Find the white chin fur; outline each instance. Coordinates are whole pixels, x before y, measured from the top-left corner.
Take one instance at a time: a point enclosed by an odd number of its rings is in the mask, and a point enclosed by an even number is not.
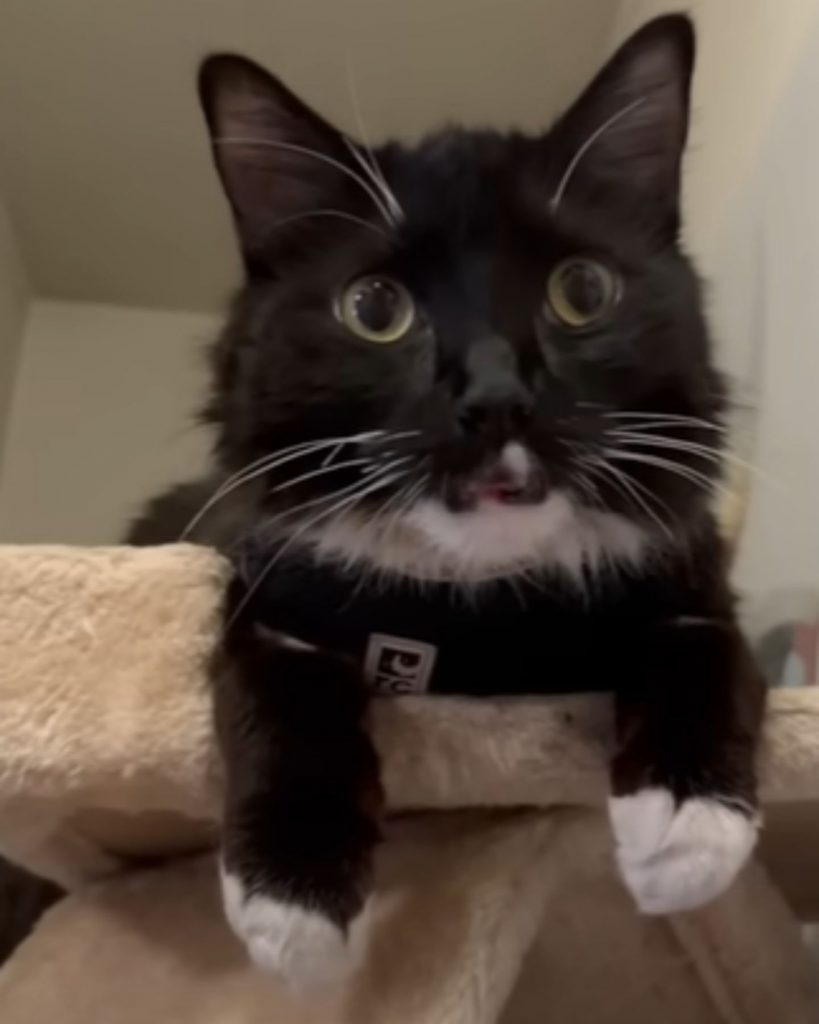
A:
[[[647,914],[665,914],[694,909],[717,897],[728,888],[750,856],[757,839],[758,821],[754,815],[731,807],[719,800],[701,797],[688,799],[677,805],[671,791],[657,787],[610,800],[610,815],[617,845],[616,854],[622,877],[641,911]]]
[[[320,992],[343,985],[362,963],[366,952],[370,918],[368,907],[351,923],[346,933],[321,914],[294,904],[276,900],[258,893],[248,895],[238,877],[220,868],[224,912],[232,929],[245,945],[249,956],[257,967],[282,979],[295,992],[301,994]]]
[[[540,504],[514,506],[484,501],[471,511],[451,512],[438,498],[426,498],[416,504],[402,519],[401,528],[384,537],[364,519],[346,519],[321,532],[313,541],[318,556],[429,580],[449,579],[467,583],[498,576],[542,570],[558,570],[582,587],[586,572],[610,564],[639,565],[650,549],[651,539],[645,530],[618,514],[578,507],[565,493],[555,492]]]

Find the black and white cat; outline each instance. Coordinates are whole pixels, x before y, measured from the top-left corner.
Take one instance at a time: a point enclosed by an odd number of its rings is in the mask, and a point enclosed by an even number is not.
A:
[[[645,26],[626,43],[548,133],[534,136],[455,130],[433,134],[412,148],[390,143],[374,150],[332,128],[265,71],[236,56],[213,56],[201,69],[201,93],[217,166],[234,215],[248,276],[213,356],[214,393],[206,415],[217,428],[213,478],[157,499],[131,533],[138,544],[188,537],[232,552],[238,568],[215,707],[227,778],[222,878],[228,918],[256,962],[302,984],[344,977],[365,949],[372,854],[379,837],[380,771],[364,724],[372,685],[480,694],[608,688],[616,693],[618,744],[612,764],[611,816],[623,878],[642,911],[659,914],[697,906],[727,888],[754,846],[758,826],[754,759],[764,699],[762,686],[737,627],[711,504],[723,460],[725,389],[713,367],[698,280],[678,243],[680,172],[695,43],[688,19],[669,15]]]

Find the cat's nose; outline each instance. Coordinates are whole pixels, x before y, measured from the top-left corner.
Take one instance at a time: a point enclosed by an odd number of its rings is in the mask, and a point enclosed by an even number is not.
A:
[[[516,437],[525,432],[531,420],[533,409],[533,400],[522,386],[519,390],[472,395],[469,399],[461,402],[458,411],[458,422],[465,433],[496,438],[500,441]]]
[[[521,377],[516,355],[508,342],[501,337],[490,335],[475,342],[470,346],[465,365],[466,385],[456,407],[458,421],[464,433],[489,435],[501,441],[517,436],[528,427],[533,411],[533,396]]]

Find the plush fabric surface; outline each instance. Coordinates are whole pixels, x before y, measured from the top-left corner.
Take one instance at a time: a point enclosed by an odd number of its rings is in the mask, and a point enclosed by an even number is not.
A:
[[[233,1024],[275,1020],[277,1024],[533,1024],[546,1020],[576,1024],[639,1024],[644,1021],[786,1024],[812,1020],[796,920],[761,864],[752,865],[727,895],[701,912],[660,920],[636,916],[613,870],[608,827],[602,812],[610,734],[610,703],[602,696],[490,702],[425,697],[377,701],[371,716],[392,817],[378,863],[378,922],[369,964],[349,989],[308,1005],[296,1002],[273,981],[252,971],[222,920],[212,859],[219,802],[220,773],[211,728],[207,673],[219,627],[227,567],[215,554],[192,546],[150,549],[0,548],[0,852],[74,890],[41,923],[0,972],[0,1002],[4,1024],[166,1020],[187,1024]],[[819,698],[809,689],[774,694],[763,757],[764,795],[774,810],[797,807],[807,835],[819,843]],[[777,872],[788,874],[788,898],[798,910],[802,892],[816,893],[811,857],[775,843]]]

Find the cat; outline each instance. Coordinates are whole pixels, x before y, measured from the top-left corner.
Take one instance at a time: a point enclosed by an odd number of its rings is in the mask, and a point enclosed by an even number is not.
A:
[[[611,765],[610,813],[621,876],[642,912],[667,913],[698,906],[725,890],[750,855],[758,830],[755,759],[765,691],[737,625],[713,504],[725,449],[726,387],[714,366],[698,277],[680,245],[680,184],[695,48],[694,27],[680,14],[647,23],[624,44],[549,131],[534,135],[448,128],[412,146],[355,142],[322,119],[266,71],[239,56],[214,55],[201,66],[200,92],[217,168],[235,220],[247,277],[213,352],[214,392],[205,416],[216,429],[213,476],[156,499],[130,533],[135,544],[187,539],[220,547],[236,560],[224,654],[216,685],[216,725],[227,772],[221,874],[226,915],[255,962],[300,986],[346,978],[366,951],[372,865],[382,801],[377,758],[365,727],[370,692],[543,693],[570,689],[615,691],[617,744]]]

